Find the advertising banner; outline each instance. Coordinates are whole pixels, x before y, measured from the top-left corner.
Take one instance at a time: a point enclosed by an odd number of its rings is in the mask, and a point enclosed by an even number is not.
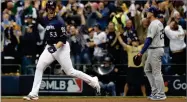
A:
[[[94,89],[80,79],[67,76],[44,76],[41,83],[39,93],[41,95],[53,95],[80,96],[94,96],[95,94],[95,89]],[[3,96],[8,95],[26,95],[31,91],[33,83],[34,77],[35,76],[2,76],[2,85],[1,87]],[[167,96],[184,96],[186,95],[187,85],[186,80],[186,76],[164,76],[165,91]],[[118,78],[116,78],[116,85],[117,95],[118,95],[122,92],[123,92],[124,85],[126,81],[123,79],[126,79],[126,76],[118,76]],[[145,76],[146,81],[145,82],[147,93],[148,95],[150,91],[150,87],[149,82],[148,82],[146,77]],[[137,90],[128,90],[130,91],[134,92],[132,93],[139,91]],[[134,96],[139,95],[137,94],[133,94]],[[102,80],[101,78],[98,79]]]
[[[185,96],[186,95],[187,85],[186,80],[186,76],[182,75],[184,76],[164,76],[165,91],[167,95],[178,96]]]
[[[52,76],[43,76],[39,91],[39,94],[42,95],[58,95],[75,96],[91,96],[95,95],[95,90],[80,79],[71,77],[69,76],[56,76],[50,75]],[[31,91],[34,79],[34,76],[20,76],[20,80],[19,84],[20,90],[20,95],[26,95]]]

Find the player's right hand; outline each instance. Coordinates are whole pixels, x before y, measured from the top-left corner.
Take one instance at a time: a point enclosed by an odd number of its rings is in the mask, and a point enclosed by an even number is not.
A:
[[[56,52],[57,50],[55,46],[50,46],[48,49],[49,52],[52,53]]]

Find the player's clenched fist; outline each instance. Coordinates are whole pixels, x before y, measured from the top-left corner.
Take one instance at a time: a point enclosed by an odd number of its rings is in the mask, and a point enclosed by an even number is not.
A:
[[[49,52],[52,53],[56,52],[57,50],[55,46],[50,46],[48,49]]]

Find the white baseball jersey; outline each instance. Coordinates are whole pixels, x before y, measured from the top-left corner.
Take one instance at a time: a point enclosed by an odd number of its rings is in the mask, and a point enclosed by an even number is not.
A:
[[[148,32],[147,37],[151,37],[152,38],[152,42],[150,46],[148,47],[164,47],[164,30],[163,25],[159,20],[156,20],[152,21],[148,28]]]
[[[100,32],[99,34],[95,32],[94,33],[93,38],[94,42],[96,45],[101,44],[104,42],[106,42],[107,37],[105,32]],[[102,48],[98,47],[95,47],[94,50],[94,56],[103,56],[103,52]]]

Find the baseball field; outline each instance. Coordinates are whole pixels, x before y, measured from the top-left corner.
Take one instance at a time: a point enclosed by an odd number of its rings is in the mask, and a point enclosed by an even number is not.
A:
[[[40,97],[40,99],[35,102],[151,102],[153,101],[149,100],[145,97],[86,97],[86,96],[84,97],[80,96],[82,97],[78,97],[72,96],[73,97],[67,96],[42,96],[44,97]],[[0,102],[27,102],[26,100],[22,100],[22,97],[18,96],[20,97],[2,97],[2,101]],[[161,102],[185,102],[187,101],[185,97],[168,97],[167,100],[163,101],[158,101]]]

